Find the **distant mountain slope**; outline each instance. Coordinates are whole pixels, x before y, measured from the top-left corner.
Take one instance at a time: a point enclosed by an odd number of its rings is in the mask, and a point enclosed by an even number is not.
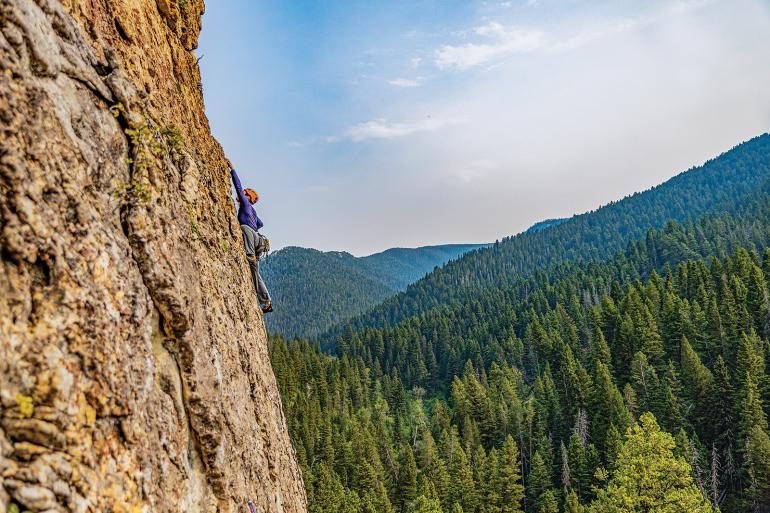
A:
[[[634,194],[590,212],[575,216],[556,225],[506,238],[487,249],[476,251],[448,264],[408,287],[406,291],[391,298],[371,311],[354,320],[351,325],[355,329],[395,324],[411,316],[422,314],[436,307],[471,298],[491,286],[502,286],[528,276],[547,265],[578,260],[593,260],[606,258],[624,247],[630,241],[644,236],[648,229],[661,227],[669,220],[684,222],[694,221],[708,214],[731,213],[741,204],[741,198],[764,186],[770,178],[770,135],[764,134],[737,146],[700,167],[690,169],[654,188]],[[348,326],[339,326],[325,337],[330,341]]]
[[[287,247],[271,255],[268,261],[260,267],[270,291],[276,310],[266,318],[269,331],[289,337],[298,336],[313,336],[326,330],[338,323],[343,322],[405,289],[409,285],[437,267],[467,252],[488,245],[470,244],[457,244],[411,248],[395,248],[364,257],[357,257],[345,252],[322,252],[317,250],[297,247]]]
[[[392,248],[380,253],[356,259],[356,263],[370,275],[393,289],[397,292],[405,290],[409,284],[413,283],[424,276],[435,268],[472,250],[490,246],[475,244],[456,244],[452,245],[427,246],[418,248]]]

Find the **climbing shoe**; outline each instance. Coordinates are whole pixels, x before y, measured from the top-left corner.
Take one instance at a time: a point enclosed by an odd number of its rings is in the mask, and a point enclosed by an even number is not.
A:
[[[262,308],[263,313],[268,313],[273,311],[273,308],[271,303],[266,303]]]

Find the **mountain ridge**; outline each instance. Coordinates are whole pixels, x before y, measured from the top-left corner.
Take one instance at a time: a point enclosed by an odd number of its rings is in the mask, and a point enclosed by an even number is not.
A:
[[[697,219],[708,213],[724,211],[735,204],[735,197],[750,193],[770,179],[770,134],[765,133],[739,144],[698,166],[693,166],[656,186],[627,195],[623,198],[569,218],[563,222],[534,232],[525,232],[501,239],[490,247],[460,257],[412,284],[404,291],[345,324],[338,326],[321,336],[327,343],[346,330],[392,325],[409,316],[426,312],[432,308],[471,297],[476,289],[510,282],[548,263],[607,257],[650,228],[660,227],[670,220],[682,222]]]
[[[413,248],[393,248],[362,257],[356,257],[344,251],[323,251],[295,246],[285,247],[271,255],[261,268],[263,276],[271,291],[275,311],[266,319],[269,331],[287,336],[315,336],[337,323],[342,322],[404,289],[411,283],[435,268],[466,252],[488,246],[483,244],[448,244]]]

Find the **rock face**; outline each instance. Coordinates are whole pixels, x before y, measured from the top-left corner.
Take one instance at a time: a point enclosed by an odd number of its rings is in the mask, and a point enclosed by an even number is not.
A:
[[[269,359],[263,321],[257,308],[231,200],[223,152],[208,130],[194,53],[204,4],[197,0],[0,0],[0,511],[17,508],[37,512],[246,512],[246,498],[252,497],[258,512],[304,512],[306,501]]]

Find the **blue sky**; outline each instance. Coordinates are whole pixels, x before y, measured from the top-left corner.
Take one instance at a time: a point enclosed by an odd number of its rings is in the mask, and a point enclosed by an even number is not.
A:
[[[490,241],[519,232],[538,220],[581,212],[658,183],[725,150],[738,142],[770,130],[770,3],[765,0],[595,1],[563,0],[457,1],[297,1],[211,0],[207,4],[199,50],[206,108],[212,129],[247,184],[260,192],[259,212],[266,224],[264,231],[275,246],[296,245],[365,254],[396,246]]]

